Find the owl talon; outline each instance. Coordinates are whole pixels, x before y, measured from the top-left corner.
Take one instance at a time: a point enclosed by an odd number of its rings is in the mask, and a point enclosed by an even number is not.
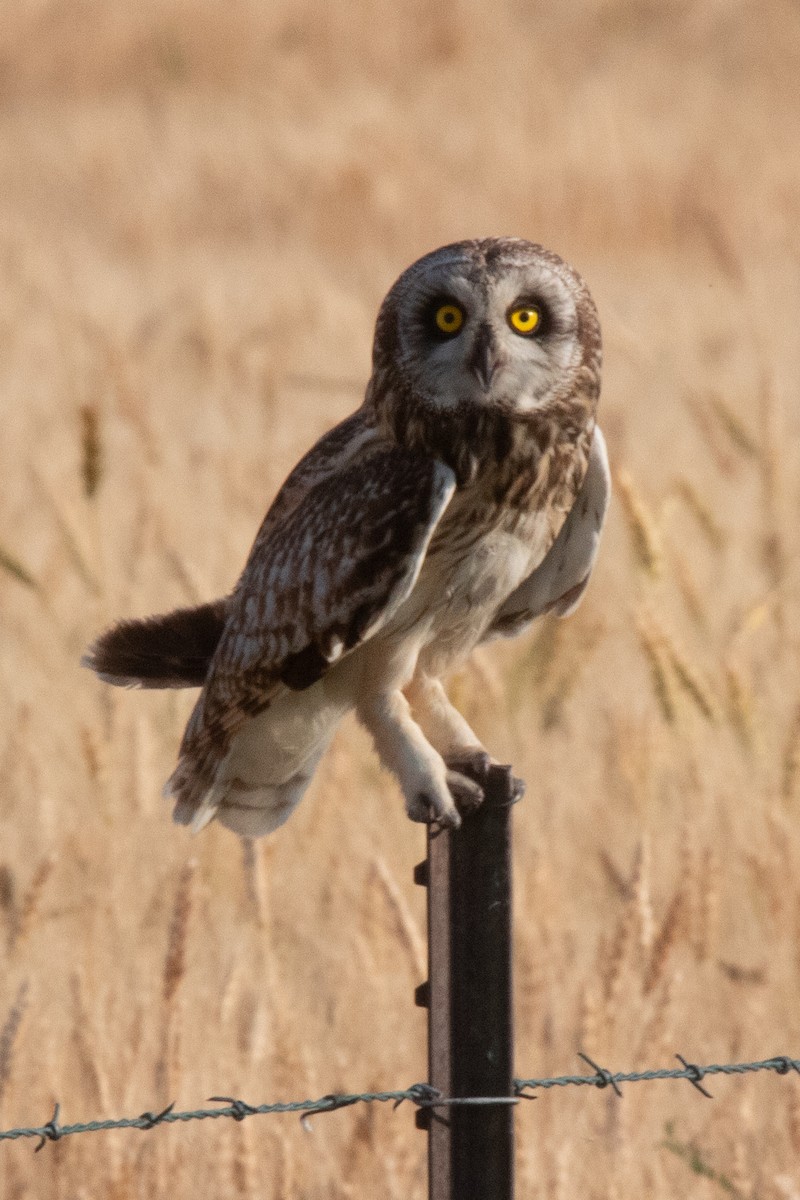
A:
[[[448,796],[446,801],[427,793],[419,792],[406,806],[407,814],[412,821],[434,825],[441,827],[458,828],[461,824],[461,817],[452,799]]]
[[[515,776],[511,765],[496,763],[484,749],[460,751],[446,759],[448,770],[475,782],[485,792],[494,778],[508,797],[508,803],[516,803],[524,796],[525,784],[523,780]]]
[[[509,799],[509,803],[514,804],[521,800],[525,794],[526,786],[524,780],[518,777],[513,774],[513,769],[511,764],[493,764],[493,769],[498,772],[502,772],[503,778],[503,785],[507,791]]]
[[[448,769],[446,779],[451,794],[460,813],[468,813],[476,809],[484,802],[484,791],[479,782],[458,770]]]
[[[494,764],[488,752],[479,748],[457,751],[446,758],[446,764],[449,770],[474,781],[483,789]]]

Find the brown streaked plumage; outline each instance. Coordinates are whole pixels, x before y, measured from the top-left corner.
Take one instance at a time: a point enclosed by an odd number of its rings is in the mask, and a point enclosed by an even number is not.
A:
[[[483,639],[516,632],[546,610],[566,614],[578,603],[593,565],[609,496],[605,445],[594,421],[600,383],[601,345],[596,309],[581,278],[557,256],[520,239],[489,239],[446,246],[413,264],[390,290],[376,322],[372,375],[362,407],[320,440],[290,474],[264,519],[241,578],[230,596],[200,608],[120,625],[102,635],[84,661],[110,683],[166,687],[203,685],[167,789],[176,798],[175,818],[199,828],[214,816],[244,835],[264,834],[283,822],[299,801],[341,717],[353,708],[372,734],[381,760],[399,779],[412,818],[458,824],[457,806],[481,801],[480,777],[489,759],[473,732],[448,701],[439,677]]]

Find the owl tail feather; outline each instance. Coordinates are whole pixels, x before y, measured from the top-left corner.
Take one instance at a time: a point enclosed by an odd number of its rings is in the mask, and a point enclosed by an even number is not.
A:
[[[177,688],[202,686],[225,624],[228,603],[225,598],[193,608],[182,609],[140,620],[124,621],[105,631],[83,656],[81,663],[92,670],[104,681],[117,686],[151,688]]]

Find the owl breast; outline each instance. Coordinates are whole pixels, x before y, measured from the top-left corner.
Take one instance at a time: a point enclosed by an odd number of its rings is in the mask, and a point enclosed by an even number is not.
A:
[[[451,536],[428,555],[414,589],[386,630],[386,638],[392,642],[410,635],[416,639],[420,667],[427,673],[439,675],[466,657],[482,638],[501,605],[543,558],[552,539],[547,513],[531,513],[512,533],[501,528],[485,530],[464,527],[461,536]]]

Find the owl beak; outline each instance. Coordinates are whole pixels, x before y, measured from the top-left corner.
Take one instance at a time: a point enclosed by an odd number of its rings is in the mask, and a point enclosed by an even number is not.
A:
[[[500,363],[499,357],[491,329],[487,324],[483,323],[478,329],[468,361],[468,367],[477,378],[484,391],[488,391],[493,377]]]

